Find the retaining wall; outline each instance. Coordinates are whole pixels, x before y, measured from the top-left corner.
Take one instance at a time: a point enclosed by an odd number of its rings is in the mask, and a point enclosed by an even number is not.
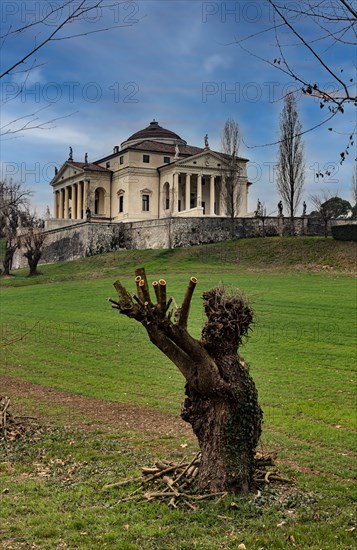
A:
[[[62,228],[46,231],[46,238],[40,263],[52,263],[60,261],[74,260],[83,257],[121,249],[157,249],[177,247],[186,247],[200,244],[218,242],[234,238],[234,239],[271,236],[287,236],[292,234],[292,226],[290,218],[278,217],[270,217],[263,220],[256,218],[235,218],[233,225],[230,219],[217,217],[197,218],[183,218],[179,217],[128,223],[84,222]],[[313,218],[294,218],[294,231],[296,235],[313,236],[324,236],[324,228],[320,220]],[[13,268],[25,267],[27,263],[22,250],[17,250],[14,257]],[[349,220],[334,220],[334,224],[347,223]]]

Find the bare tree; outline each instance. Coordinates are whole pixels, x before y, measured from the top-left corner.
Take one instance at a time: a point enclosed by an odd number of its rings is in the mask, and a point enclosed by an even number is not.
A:
[[[30,271],[28,276],[35,276],[40,274],[37,269],[38,264],[42,256],[44,240],[45,242],[46,236],[44,230],[44,221],[34,213],[28,216],[28,227],[23,229],[19,237],[19,247],[24,251],[23,254],[26,257]]]
[[[269,23],[265,28],[241,38],[235,41],[242,49],[291,79],[297,86],[297,92],[314,99],[322,115],[321,121],[303,131],[305,133],[327,124],[337,115],[342,115],[349,105],[354,106],[357,100],[356,91],[355,64],[356,24],[357,12],[354,1],[348,0],[299,0],[299,2],[287,2],[283,0],[267,0],[270,8]],[[272,36],[276,46],[274,54],[271,58],[257,52],[256,39],[258,35],[267,37],[268,42]],[[354,143],[357,124],[353,123],[343,134],[347,137],[344,148],[340,153],[340,163],[344,161]],[[297,65],[296,57],[305,60]],[[350,117],[345,122],[350,124]],[[331,125],[328,130],[333,131]],[[300,51],[300,56],[295,55]],[[313,73],[309,69],[314,68]]]
[[[356,207],[357,207],[357,163],[355,163],[354,167],[354,171],[352,175],[352,183],[351,187],[352,195],[353,206]]]
[[[202,330],[201,340],[194,339],[187,330],[190,304],[197,281],[196,277],[191,277],[181,307],[176,310],[176,315],[170,308],[174,298],[167,298],[165,280],[161,279],[152,283],[157,303],[152,302],[144,268],[136,269],[137,294],[133,296],[117,280],[114,284],[119,297],[117,301],[110,300],[115,308],[128,317],[136,320],[144,326],[152,343],[176,365],[186,380],[186,398],[180,416],[191,425],[200,445],[202,455],[199,474],[199,488],[212,492],[227,491],[246,493],[254,488],[255,452],[261,432],[262,411],[259,406],[256,387],[249,373],[247,365],[237,353],[238,348],[247,334],[253,317],[253,312],[240,292],[229,294],[221,286],[203,293],[203,302],[207,320]]]
[[[356,101],[355,87],[354,82],[355,74],[352,62],[349,73],[344,73],[344,68],[332,63],[329,58],[328,46],[336,48],[344,46],[344,59],[346,59],[347,46],[351,48],[351,59],[355,58],[356,27],[357,11],[350,0],[331,0],[323,2],[319,0],[301,0],[297,3],[274,0],[268,0],[276,17],[274,25],[279,56],[272,62],[278,69],[291,77],[300,84],[303,93],[317,98],[322,102],[318,105],[322,108],[327,104],[329,112],[333,114],[339,112],[343,113],[345,103]],[[313,81],[302,73],[303,67],[296,69],[289,60],[288,48],[283,45],[286,40],[287,33],[293,36],[297,41],[311,57],[317,70],[316,79]],[[328,90],[325,86],[326,76],[335,82],[336,88]],[[313,27],[314,39],[307,35]],[[280,36],[286,36],[282,40]]]
[[[230,217],[231,221],[231,237],[234,238],[234,219],[238,216],[242,197],[242,187],[240,179],[241,169],[238,160],[238,155],[240,143],[240,132],[239,125],[233,119],[229,118],[225,123],[222,135],[221,150],[225,160],[224,165],[221,170],[221,183],[220,188],[222,200],[226,211],[226,215]]]
[[[4,51],[7,47],[10,51],[20,44],[28,41],[34,45],[16,57],[10,56],[11,62],[1,70],[0,77],[4,82],[8,81],[12,86],[14,75],[20,83],[15,93],[2,100],[4,105],[22,95],[26,87],[30,73],[43,64],[37,57],[45,47],[49,44],[108,31],[115,28],[131,26],[139,21],[134,17],[135,11],[128,11],[123,18],[119,17],[119,7],[122,6],[124,11],[127,2],[113,2],[109,0],[61,0],[57,2],[49,2],[44,6],[38,2],[34,7],[34,17],[23,25],[23,18],[18,16],[25,7],[25,3],[14,3],[14,9],[7,12],[5,8],[6,17],[3,26],[0,49],[3,59],[5,59]],[[7,123],[0,127],[0,136],[7,136],[31,129],[51,129],[56,121],[71,115],[70,114],[42,121],[40,119],[40,113],[50,105],[45,105],[28,114],[21,116]]]
[[[301,200],[304,184],[305,168],[302,135],[302,128],[297,111],[296,100],[293,94],[288,94],[284,100],[284,106],[280,118],[280,137],[277,172],[277,187],[282,199],[288,210],[291,220],[293,232],[294,230],[294,216],[297,208]]]
[[[168,247],[170,250],[173,246],[173,233],[172,229],[173,225],[173,215],[175,202],[177,203],[178,199],[177,192],[172,184],[171,187],[167,182],[167,186],[164,187],[163,203],[165,214],[165,229],[167,233],[168,241]]]
[[[14,182],[11,179],[8,183],[7,181],[0,182],[0,231],[1,235],[5,240],[5,253],[2,272],[3,275],[10,275],[14,254],[19,245],[18,241],[17,230],[19,226],[27,217],[27,211],[29,203],[29,198],[32,193],[29,189],[23,186],[23,184]]]

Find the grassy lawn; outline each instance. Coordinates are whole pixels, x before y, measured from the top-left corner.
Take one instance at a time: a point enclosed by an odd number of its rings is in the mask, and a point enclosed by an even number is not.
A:
[[[177,369],[149,343],[144,329],[110,308],[107,298],[116,296],[112,284],[117,277],[134,291],[133,270],[144,264],[150,280],[165,276],[169,293],[181,302],[189,276],[197,275],[199,282],[193,299],[189,330],[198,338],[204,319],[199,293],[217,284],[240,288],[250,297],[256,314],[254,331],[241,352],[250,365],[264,413],[264,434],[261,442],[266,450],[279,450],[278,469],[295,480],[292,490],[265,489],[260,497],[232,498],[201,504],[197,511],[189,513],[150,503],[114,504],[135,486],[101,492],[104,485],[138,473],[140,465],[147,465],[159,457],[180,457],[196,450],[192,441],[184,451],[179,438],[130,433],[114,433],[108,429],[88,433],[70,427],[66,415],[56,428],[35,436],[33,440],[3,445],[4,456],[0,460],[0,544],[5,548],[100,548],[237,548],[243,541],[247,549],[310,548],[355,548],[353,510],[356,419],[355,402],[356,329],[356,283],[351,271],[356,249],[353,244],[321,239],[279,239],[275,238],[170,251],[138,251],[114,253],[69,263],[41,267],[44,276],[29,280],[25,270],[4,281],[1,291],[1,341],[14,343],[1,348],[0,373],[52,388],[112,401],[135,403],[165,412],[179,414],[185,383]],[[35,404],[20,402],[21,407],[33,410]],[[59,412],[48,408],[49,419]]]

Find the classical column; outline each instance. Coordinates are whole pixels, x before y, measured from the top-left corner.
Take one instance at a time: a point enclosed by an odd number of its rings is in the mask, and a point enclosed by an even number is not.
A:
[[[55,191],[53,195],[54,199],[53,208],[53,218],[58,218],[58,191]]]
[[[85,180],[83,183],[84,188],[83,193],[83,205],[84,215],[86,210],[89,206],[89,198],[88,194],[89,186],[89,181]]]
[[[78,182],[77,187],[77,219],[82,219],[83,196],[82,189],[82,182]]]
[[[175,172],[173,175],[173,189],[172,194],[173,206],[173,210],[172,208],[173,214],[174,214],[178,212],[178,180],[179,174]]]
[[[214,211],[215,193],[215,177],[216,176],[212,175],[210,177],[210,209],[209,213],[212,217],[214,215]]]
[[[67,185],[64,190],[64,218],[67,219],[69,218],[69,188]]]
[[[202,203],[202,176],[203,175],[199,174],[197,176],[197,207],[201,207]]]
[[[191,173],[186,173],[186,177],[185,196],[185,209],[188,210],[190,209],[190,205],[191,187]]]
[[[76,218],[77,210],[77,186],[76,184],[72,184],[72,210],[71,208],[72,219],[74,219]]]
[[[62,219],[63,219],[64,215],[64,189],[60,189],[59,194],[59,218]]]
[[[104,194],[104,201],[103,208],[104,210],[103,215],[108,218],[110,218],[110,193],[106,192]]]

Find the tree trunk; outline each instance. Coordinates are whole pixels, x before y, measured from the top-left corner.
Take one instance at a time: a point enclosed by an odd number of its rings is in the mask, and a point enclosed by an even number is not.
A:
[[[246,494],[254,488],[254,458],[261,431],[261,410],[258,404],[257,392],[246,368],[236,359],[236,364],[232,366],[230,385],[237,387],[237,394],[233,396],[222,395],[205,398],[186,385],[186,398],[182,410],[182,418],[191,424],[194,432],[198,440],[202,455],[199,473],[199,484],[201,489],[210,492],[218,492],[225,491]]]
[[[38,263],[42,255],[42,253],[36,250],[28,257],[28,264],[30,269],[29,276],[36,276],[40,274],[37,270]]]
[[[328,236],[328,220],[324,220],[324,237],[327,238]]]
[[[28,264],[30,271],[28,276],[35,276],[40,274],[37,270],[37,266],[42,256],[42,248],[45,238],[45,234],[40,230],[34,230],[34,228],[30,228],[27,234],[23,238],[23,245],[25,248],[24,257],[27,257]]]
[[[12,268],[13,258],[15,252],[18,247],[18,245],[16,244],[12,244],[10,240],[9,242],[7,239],[5,247],[5,256],[3,264],[3,275],[5,275],[9,276]]]
[[[252,310],[240,294],[227,295],[223,288],[215,288],[203,294],[204,306],[207,320],[202,330],[201,340],[194,339],[187,331],[187,326],[190,303],[197,280],[192,276],[181,307],[177,309],[175,315],[169,310],[171,303],[175,303],[172,297],[166,300],[166,282],[162,279],[153,283],[157,301],[155,306],[151,301],[144,269],[138,269],[136,275],[137,295],[132,296],[117,280],[115,284],[119,298],[117,302],[110,300],[120,312],[140,322],[146,329],[150,339],[179,369],[186,380],[186,398],[182,408],[182,418],[190,423],[197,438],[202,453],[199,474],[199,484],[201,489],[211,492],[225,491],[245,494],[254,488],[253,476],[255,467],[254,455],[261,433],[262,412],[259,406],[256,387],[243,360],[237,354],[238,347],[247,334],[253,317]]]

